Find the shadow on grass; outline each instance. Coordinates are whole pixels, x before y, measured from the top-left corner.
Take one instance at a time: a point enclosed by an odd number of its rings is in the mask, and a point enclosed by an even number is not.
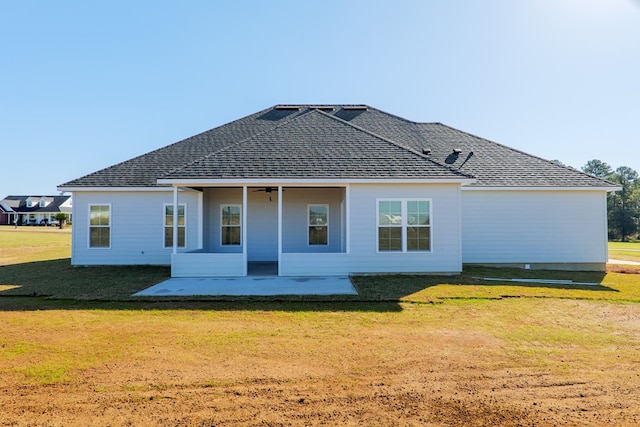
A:
[[[619,292],[615,289],[600,284],[593,286],[541,283],[486,282],[480,279],[484,277],[505,278],[568,279],[578,282],[601,283],[606,274],[595,272],[536,271],[515,269],[474,267],[466,269],[461,275],[377,275],[352,277],[352,281],[360,295],[312,296],[272,296],[266,297],[226,296],[170,297],[131,297],[131,295],[169,278],[171,269],[160,266],[128,266],[72,267],[69,258],[4,266],[0,266],[0,310],[95,309],[137,310],[174,309],[197,310],[257,310],[302,311],[362,311],[393,312],[402,311],[400,303],[436,303],[448,298],[455,299],[501,298],[513,295],[491,293],[499,287],[514,289],[597,291]],[[433,288],[446,289],[438,294],[432,293]],[[513,291],[514,295],[522,296],[520,291]]]

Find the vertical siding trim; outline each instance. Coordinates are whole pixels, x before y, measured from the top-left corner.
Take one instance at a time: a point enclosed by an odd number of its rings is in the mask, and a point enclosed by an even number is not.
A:
[[[462,190],[461,186],[457,186],[457,205],[458,227],[457,226],[458,234],[458,247],[459,249],[457,253],[458,255],[458,264],[461,271],[462,269],[462,263],[463,265],[462,258]]]
[[[79,247],[76,236],[78,234],[72,232],[72,236],[71,259],[71,265],[75,265],[76,257],[76,247]],[[77,218],[76,216],[77,204],[75,200],[76,193],[72,192],[72,219]],[[73,222],[72,225],[73,227]]]
[[[346,249],[346,253],[350,255],[351,249],[351,211],[350,213],[351,205],[351,188],[349,183],[345,187],[345,195],[344,199],[345,203],[345,219]]]
[[[203,195],[204,191],[197,193],[197,224],[198,222],[197,229],[198,234],[197,239],[197,249],[203,249]],[[185,212],[186,215],[186,209]]]
[[[177,228],[178,220],[178,187],[174,185],[173,188],[173,231],[172,229],[173,237],[173,244],[172,253],[177,255],[178,239],[178,226]],[[186,241],[186,235],[185,238]]]
[[[242,188],[242,217],[241,224],[242,222],[241,231],[242,246],[243,270],[243,275],[246,276],[248,275],[248,263],[247,240],[247,227],[248,205],[248,188],[245,184]]]
[[[608,256],[608,213],[607,192],[602,192],[602,196],[603,202],[602,204],[603,208],[603,221],[604,223],[602,228],[603,232],[603,239],[602,239],[604,243],[603,247],[604,251],[604,257],[605,263],[608,262],[609,257]]]
[[[280,269],[282,253],[283,245],[283,235],[282,231],[283,221],[283,188],[281,184],[278,187],[278,275],[280,275]]]

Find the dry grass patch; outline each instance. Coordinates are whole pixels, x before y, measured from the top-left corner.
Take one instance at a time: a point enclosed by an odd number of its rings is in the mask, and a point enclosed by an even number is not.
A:
[[[7,423],[65,425],[248,425],[566,425],[604,424],[627,425],[640,421],[640,412],[633,402],[640,398],[640,377],[636,370],[640,312],[638,304],[613,304],[608,302],[529,298],[494,300],[452,300],[436,305],[402,303],[399,312],[389,302],[372,305],[372,311],[332,310],[310,303],[258,305],[243,308],[238,304],[213,303],[209,310],[60,310],[0,313],[5,328],[0,331],[0,403]]]

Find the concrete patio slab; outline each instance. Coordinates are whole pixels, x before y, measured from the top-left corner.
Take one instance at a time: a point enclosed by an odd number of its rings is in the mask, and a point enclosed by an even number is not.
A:
[[[131,296],[265,296],[288,295],[357,295],[357,291],[347,276],[311,277],[250,276],[244,277],[218,278],[170,278]]]

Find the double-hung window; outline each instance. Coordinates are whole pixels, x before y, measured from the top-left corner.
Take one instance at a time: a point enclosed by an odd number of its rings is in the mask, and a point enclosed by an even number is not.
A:
[[[166,248],[173,247],[173,236],[174,214],[174,204],[164,204],[164,247]],[[186,247],[186,204],[179,204],[178,207],[177,230],[178,232],[177,247]]]
[[[377,209],[378,224],[377,228],[378,246],[378,252],[394,251],[399,252],[431,251],[431,199],[389,199],[385,200],[379,199]]]
[[[236,246],[241,245],[241,205],[221,205],[221,244],[224,246]]]
[[[319,245],[328,245],[328,217],[329,205],[308,205],[308,244],[312,246]]]
[[[111,207],[108,203],[103,205],[89,205],[89,248],[110,248],[111,214],[110,216]]]

